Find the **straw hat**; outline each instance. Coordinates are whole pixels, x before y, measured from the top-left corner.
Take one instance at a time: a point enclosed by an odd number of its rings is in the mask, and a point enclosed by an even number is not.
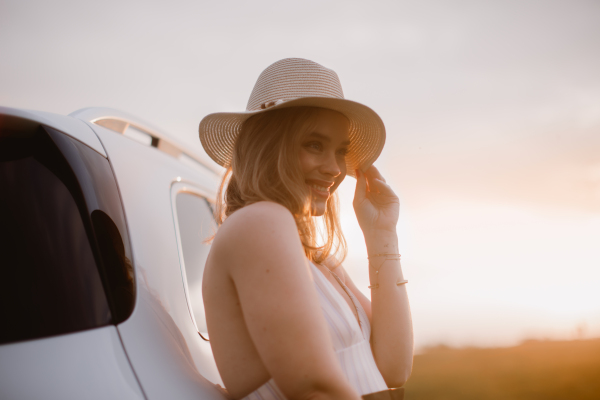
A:
[[[200,140],[207,154],[217,163],[222,166],[228,166],[231,161],[235,142],[244,121],[253,115],[277,109],[300,106],[320,107],[337,111],[345,115],[350,121],[350,143],[347,165],[348,175],[354,176],[355,168],[365,172],[379,156],[385,143],[385,127],[380,117],[370,108],[362,104],[345,99],[338,76],[335,72],[309,60],[297,58],[289,58],[275,62],[264,70],[259,77],[250,96],[245,112],[231,113],[214,113],[203,118],[199,127]]]

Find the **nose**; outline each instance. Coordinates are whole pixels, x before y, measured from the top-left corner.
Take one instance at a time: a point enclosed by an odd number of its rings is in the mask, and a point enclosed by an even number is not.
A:
[[[334,178],[338,177],[342,173],[342,169],[336,156],[335,151],[327,154],[324,158],[320,168],[320,172],[326,175],[328,175]]]

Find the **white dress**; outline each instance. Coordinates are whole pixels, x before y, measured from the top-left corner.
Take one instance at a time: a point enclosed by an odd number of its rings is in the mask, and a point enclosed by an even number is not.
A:
[[[344,373],[349,382],[360,395],[386,390],[387,386],[375,363],[369,341],[371,330],[368,318],[360,303],[352,293],[335,274],[333,274],[340,284],[349,295],[358,312],[360,325],[349,305],[318,268],[310,262],[314,282],[318,295],[320,304],[329,327],[334,349]],[[272,378],[242,400],[285,400],[286,398]]]

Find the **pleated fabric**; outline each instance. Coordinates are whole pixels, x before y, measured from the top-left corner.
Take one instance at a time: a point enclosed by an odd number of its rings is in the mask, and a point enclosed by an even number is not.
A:
[[[328,325],[334,349],[340,363],[341,368],[349,382],[360,395],[386,390],[387,386],[375,363],[369,340],[371,332],[371,327],[367,316],[359,301],[338,277],[334,275],[350,297],[355,306],[358,313],[358,320],[346,301],[316,266],[311,263],[313,278],[321,307]],[[256,390],[244,398],[244,400],[285,400],[286,398],[276,384],[272,378]]]

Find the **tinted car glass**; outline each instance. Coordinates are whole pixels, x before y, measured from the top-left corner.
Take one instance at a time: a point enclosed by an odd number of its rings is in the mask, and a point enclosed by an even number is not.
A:
[[[177,194],[176,201],[176,211],[179,229],[179,236],[183,253],[185,271],[187,280],[189,300],[199,332],[206,338],[207,332],[205,314],[202,293],[202,279],[205,265],[211,245],[205,241],[216,233],[216,224],[214,220],[212,210],[206,199],[190,193],[182,192]]]
[[[0,319],[4,328],[0,331],[0,343],[12,342],[78,331],[120,322],[131,313],[135,296],[130,246],[119,196],[108,160],[85,145],[55,130],[26,121],[9,120],[3,117],[0,121]]]
[[[119,323],[125,320],[132,312],[135,300],[135,284],[130,243],[123,209],[114,175],[107,159],[85,145],[53,129],[44,128],[68,162],[76,176],[85,201],[85,207],[88,211],[85,215],[85,221],[91,220],[93,228],[90,238],[112,312],[114,323]]]

